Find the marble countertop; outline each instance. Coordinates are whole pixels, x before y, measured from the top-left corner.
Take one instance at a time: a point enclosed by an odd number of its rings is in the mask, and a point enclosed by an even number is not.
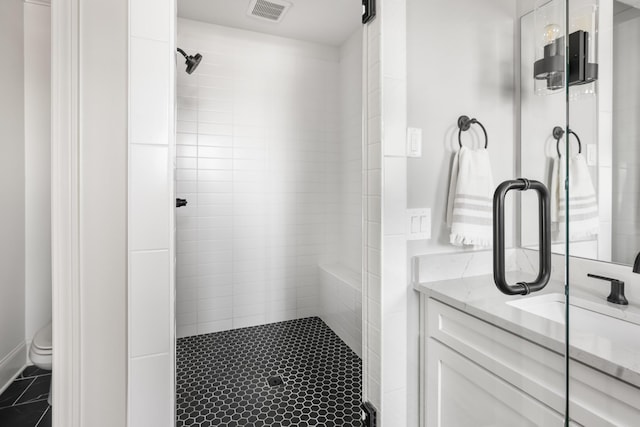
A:
[[[560,282],[552,280],[542,291],[526,296],[510,296],[502,294],[495,285],[491,274],[457,279],[420,283],[414,286],[416,290],[444,303],[547,348],[560,354],[564,353],[565,326],[562,324],[512,306],[507,302],[553,293],[564,294],[564,285]],[[570,324],[570,352],[571,358],[640,388],[640,336],[632,336],[623,342],[616,341],[607,336],[597,335],[584,326]],[[571,297],[579,298],[593,304],[605,305],[608,312],[617,312],[617,317],[632,317],[640,318],[640,306],[632,304],[628,306],[618,306],[607,302],[602,297],[591,294],[574,287],[571,291]],[[507,273],[509,283],[523,280],[522,274]]]

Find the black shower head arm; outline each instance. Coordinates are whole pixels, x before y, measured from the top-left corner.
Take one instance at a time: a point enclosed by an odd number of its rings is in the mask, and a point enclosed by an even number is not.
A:
[[[176,48],[179,53],[182,54],[185,59],[185,63],[187,66],[186,71],[188,74],[192,74],[194,70],[198,67],[202,59],[202,55],[198,53],[194,55],[187,55],[185,51],[179,48]]]

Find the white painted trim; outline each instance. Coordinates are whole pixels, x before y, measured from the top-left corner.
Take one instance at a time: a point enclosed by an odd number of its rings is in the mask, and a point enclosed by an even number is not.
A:
[[[23,370],[27,363],[27,350],[28,346],[25,342],[21,342],[0,361],[0,396],[13,381]]]
[[[51,0],[24,0],[24,3],[39,5],[49,7],[51,6]]]
[[[80,83],[79,72],[79,16],[80,0],[58,0],[52,3],[52,195],[52,274],[53,330],[53,377],[52,390],[54,401],[53,426],[81,427],[81,355],[80,336],[81,304],[80,298],[79,197],[79,125],[80,121],[79,100]]]

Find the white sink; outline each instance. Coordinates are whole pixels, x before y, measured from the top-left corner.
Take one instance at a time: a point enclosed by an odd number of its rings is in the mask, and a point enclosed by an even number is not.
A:
[[[608,302],[599,303],[572,296],[570,300],[570,325],[571,331],[588,333],[598,337],[605,337],[609,340],[617,343],[631,350],[640,352],[640,314],[629,311],[627,306],[615,307]],[[565,324],[565,298],[563,294],[556,293],[524,298],[507,302],[508,305],[561,324]]]

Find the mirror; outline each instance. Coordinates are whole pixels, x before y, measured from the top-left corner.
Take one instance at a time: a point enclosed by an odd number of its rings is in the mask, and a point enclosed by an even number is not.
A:
[[[570,224],[568,237],[564,225],[564,197],[560,194],[553,225],[553,252],[564,253],[566,237],[571,241],[571,255],[602,261],[631,265],[640,247],[640,82],[637,77],[640,73],[640,0],[583,0],[570,2],[569,33],[589,26],[591,34],[597,34],[589,47],[590,60],[598,63],[597,82],[569,87],[570,129],[573,133],[569,140],[570,177],[571,181]],[[565,128],[565,89],[549,91],[543,95],[536,94],[536,81],[533,77],[536,58],[535,13],[531,12],[521,19],[521,113],[520,158],[522,176],[544,182],[553,194],[553,187],[558,183],[552,178],[563,176],[561,168],[566,160],[566,135],[554,134],[554,127]],[[520,235],[522,247],[535,248],[538,240],[536,199],[523,196],[521,200]],[[560,182],[559,193],[563,193],[563,182]]]

